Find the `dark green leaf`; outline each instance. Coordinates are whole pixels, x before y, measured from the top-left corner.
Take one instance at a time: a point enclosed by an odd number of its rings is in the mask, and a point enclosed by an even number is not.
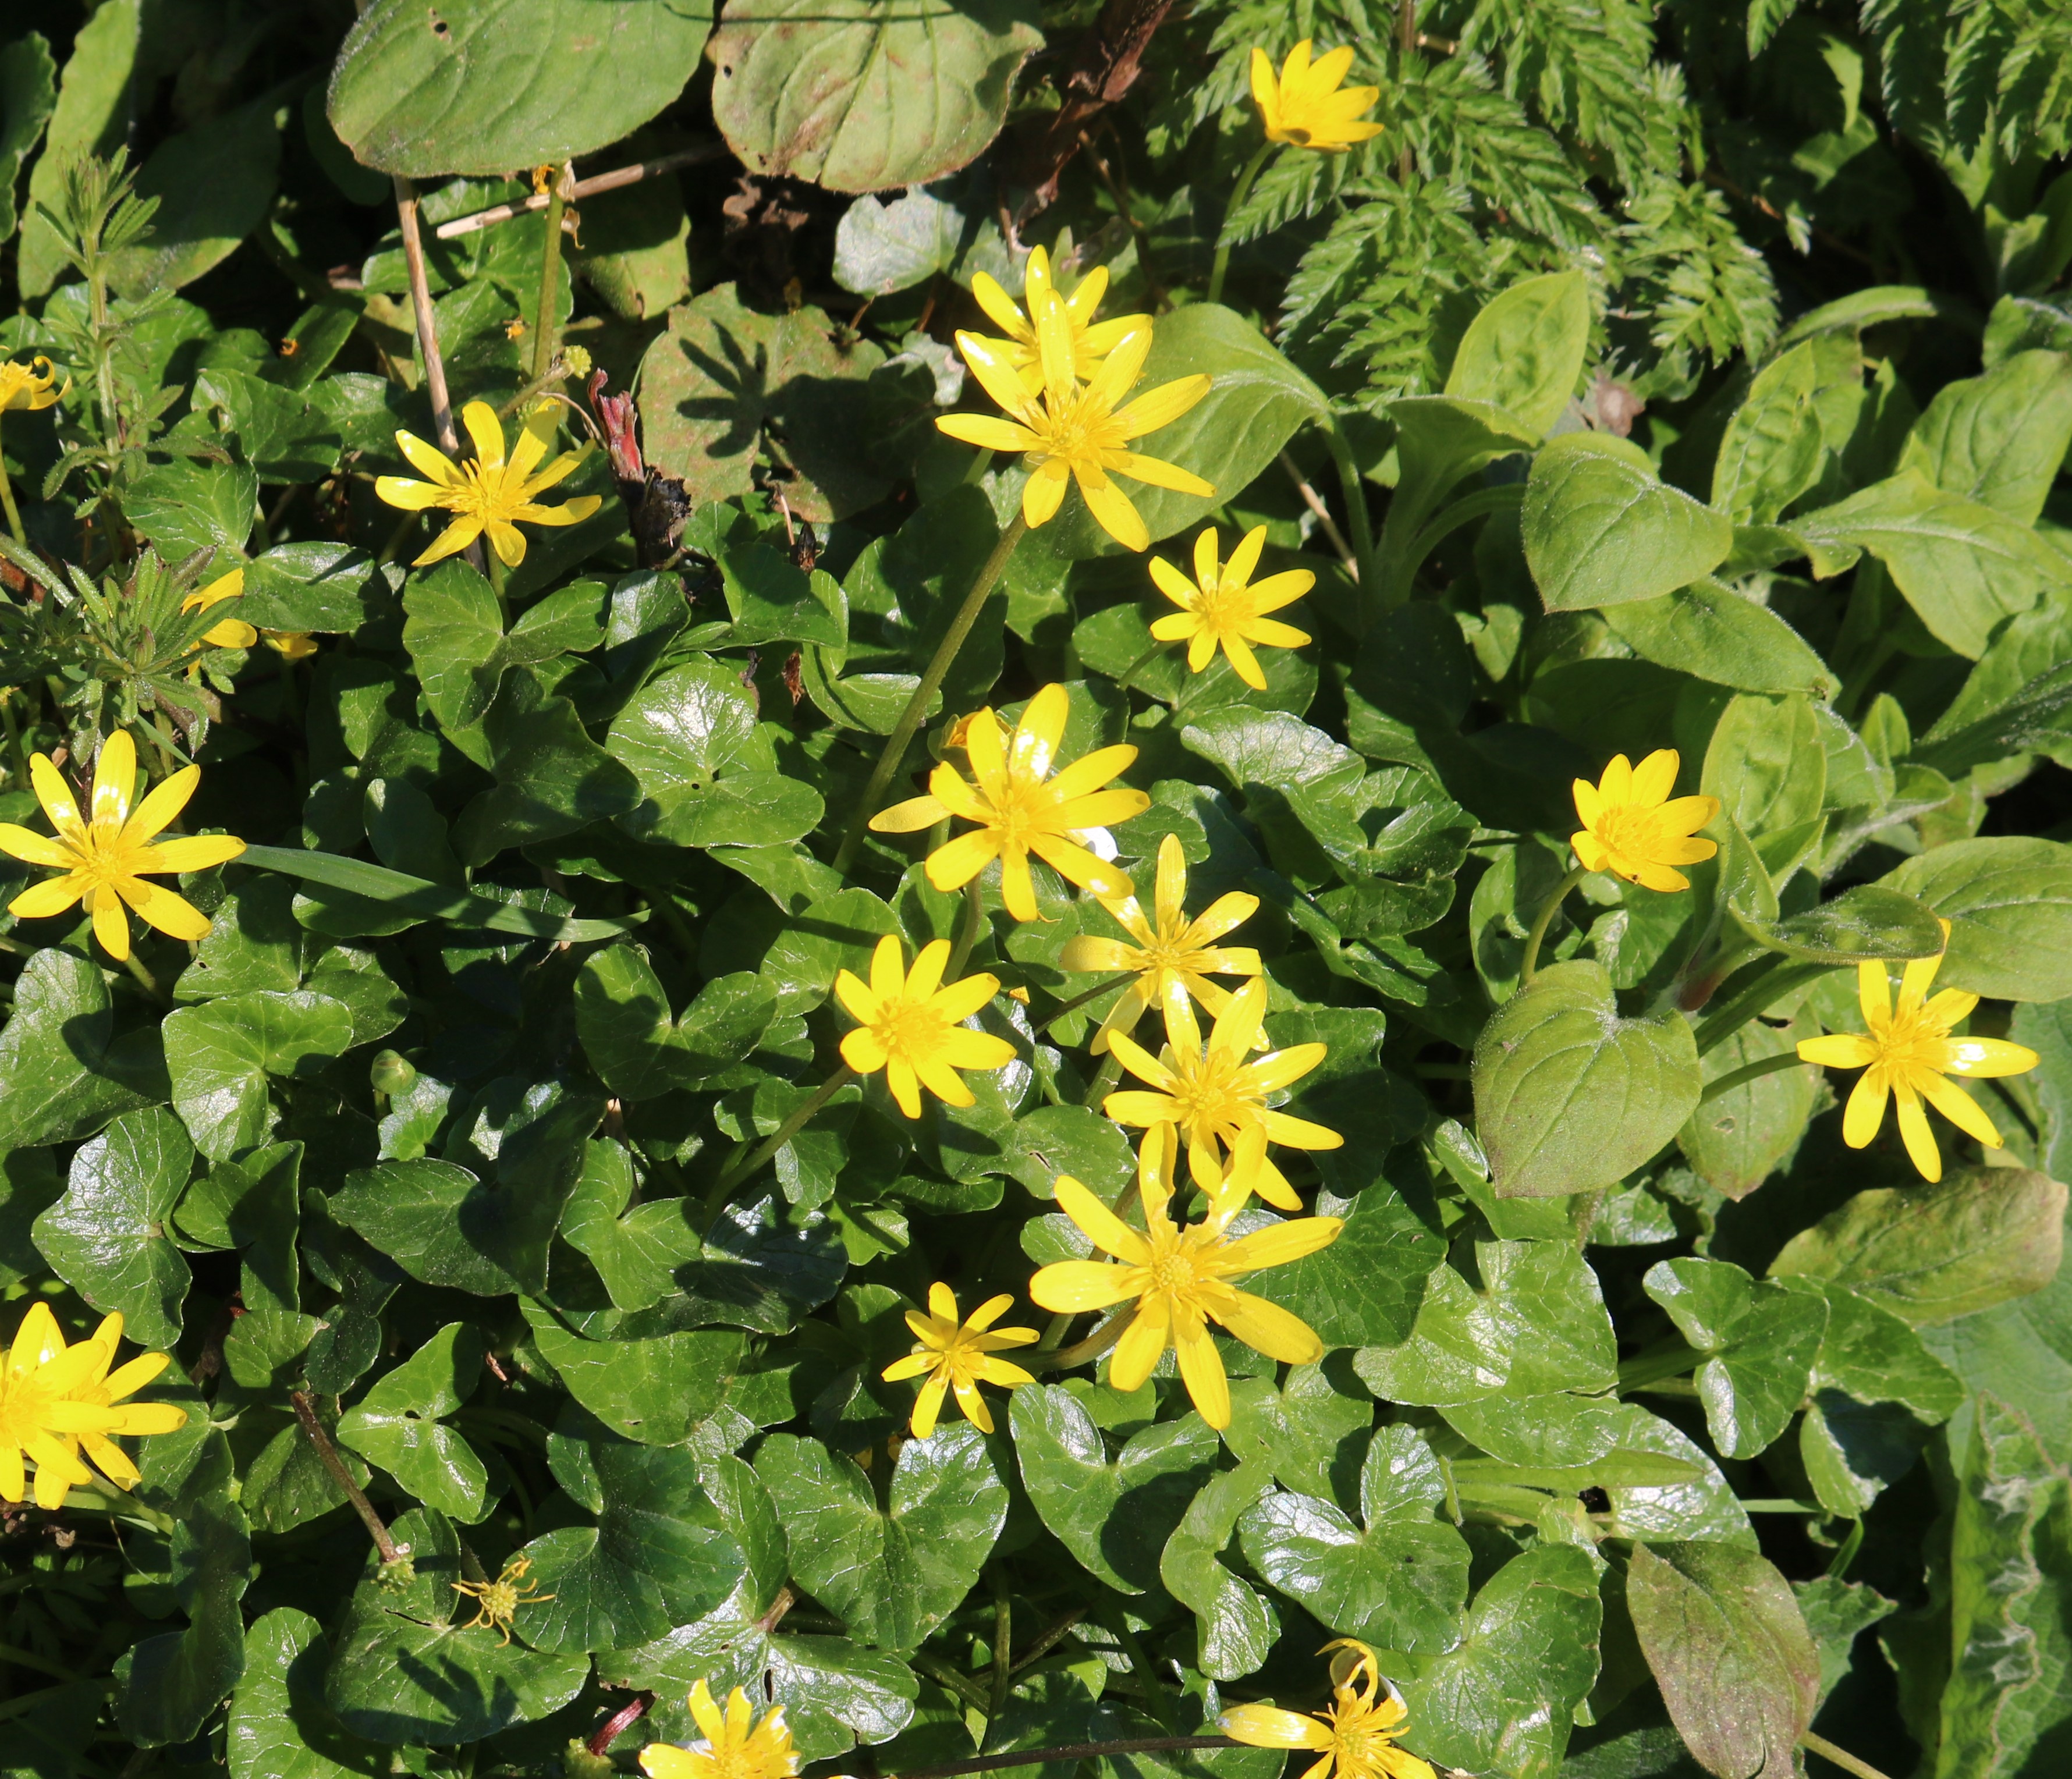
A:
[[[150,1347],[170,1348],[180,1337],[180,1309],[191,1280],[187,1263],[168,1237],[165,1228],[192,1169],[195,1150],[178,1120],[160,1107],[127,1113],[74,1154],[65,1194],[36,1219],[33,1231],[37,1247],[51,1266],[97,1310],[123,1313],[130,1337]]]
[[[169,1096],[159,1034],[149,1029],[117,1038],[109,992],[100,970],[83,957],[47,946],[30,959],[15,984],[13,1012],[0,1036],[0,1151],[76,1140],[101,1128],[117,1115]]]
[[[473,1392],[481,1368],[482,1337],[478,1329],[456,1322],[442,1329],[379,1381],[338,1424],[337,1439],[386,1470],[424,1504],[466,1523],[480,1518],[485,1505],[487,1473],[483,1461],[460,1432],[444,1423]]]

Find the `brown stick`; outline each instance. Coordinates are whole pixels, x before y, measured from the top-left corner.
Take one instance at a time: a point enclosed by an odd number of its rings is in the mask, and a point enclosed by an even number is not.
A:
[[[1153,35],[1170,10],[1174,0],[1108,0],[1098,19],[1077,44],[1071,66],[1057,84],[1063,101],[1044,134],[1028,154],[1025,164],[1031,190],[1016,212],[1017,227],[1054,201],[1063,171],[1079,151],[1094,118],[1124,97],[1141,73],[1141,60]]]
[[[439,349],[419,224],[417,194],[413,182],[399,174],[393,179],[417,339],[425,364],[435,429],[441,449],[450,456],[458,455],[458,444],[442,359]]]
[[[384,1564],[399,1561],[402,1554],[379,1514],[363,1490],[354,1482],[330,1436],[316,1415],[313,1401],[307,1391],[290,1391],[290,1405],[323,1465],[346,1497],[366,1526]]]
[[[710,142],[649,161],[635,163],[577,181],[568,200],[572,203],[676,169],[720,158],[728,151],[724,142]],[[537,194],[450,220],[438,226],[437,237],[446,240],[549,207],[552,195]]]

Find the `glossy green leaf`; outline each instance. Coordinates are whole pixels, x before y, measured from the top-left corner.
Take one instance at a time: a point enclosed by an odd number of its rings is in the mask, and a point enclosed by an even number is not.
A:
[[[1786,1158],[1802,1136],[1814,1109],[1819,1090],[1818,1074],[1810,1066],[1789,1067],[1758,1077],[1701,1103],[1678,1135],[1679,1148],[1694,1173],[1713,1189],[1737,1201],[1756,1189]],[[1813,1034],[1795,1026],[1782,1029],[1755,1020],[1722,1041],[1701,1060],[1708,1084],[1759,1061],[1794,1054],[1797,1037]]]
[[[1564,434],[1543,448],[1534,460],[1520,522],[1527,561],[1548,611],[1580,610],[1659,598],[1709,573],[1725,559],[1732,543],[1732,528],[1727,518],[1659,480],[1644,454],[1630,442],[1596,433]]]
[[[619,935],[631,930],[632,923],[623,920],[565,919],[541,910],[469,894],[364,861],[325,853],[293,848],[248,846],[240,862],[282,873],[423,918],[438,918],[456,926],[571,943]]]
[[[245,1637],[245,1669],[229,1705],[225,1751],[231,1779],[364,1779],[384,1758],[380,1750],[346,1732],[323,1698],[324,1678],[331,1653],[319,1621],[297,1608],[282,1606],[272,1609],[253,1625]]]
[[[1913,896],[1952,926],[1937,984],[2019,1001],[2053,1001],[2072,996],[2072,847],[2045,839],[2013,836],[1959,840],[1905,861],[1883,881],[1885,885]]]
[[[546,1311],[528,1305],[526,1313],[541,1354],[578,1403],[614,1432],[631,1440],[660,1445],[680,1444],[693,1426],[717,1407],[743,1356],[741,1336],[720,1329],[673,1333],[637,1338],[591,1341],[564,1327]]]
[[[1379,1182],[1360,1193],[1344,1213],[1345,1226],[1330,1246],[1302,1259],[1245,1278],[1241,1288],[1297,1314],[1316,1332],[1326,1347],[1365,1347],[1393,1345],[1408,1337],[1424,1296],[1426,1280],[1444,1260],[1445,1246],[1394,1189]]]
[[[352,1040],[352,1013],[343,1004],[308,990],[290,992],[263,992],[232,996],[169,1013],[164,1026],[175,1104],[202,1154],[218,1161],[265,1140],[273,1124],[268,1080],[309,1073],[346,1049]]]
[[[1642,1278],[1643,1288],[1667,1313],[1686,1341],[1707,1355],[1697,1368],[1695,1381],[1714,1446],[1725,1457],[1750,1457],[1764,1450],[1780,1436],[1806,1395],[1828,1320],[1824,1301],[1772,1284],[1756,1284],[1743,1269],[1723,1261],[1683,1257],[1658,1262]]]
[[[247,1662],[240,1603],[253,1578],[253,1555],[245,1514],[235,1502],[212,1498],[186,1505],[171,1534],[171,1563],[175,1601],[189,1620],[185,1628],[146,1637],[125,1653],[115,1666],[117,1721],[124,1735],[141,1748],[184,1743],[195,1736],[236,1684]]]
[[[1605,622],[1641,659],[1743,692],[1771,693],[1800,692],[1818,698],[1831,697],[1838,686],[1835,676],[1819,655],[1786,620],[1768,607],[1706,575],[1658,598],[1614,604],[1603,608]]]
[[[763,977],[742,972],[707,982],[678,1018],[672,1018],[661,985],[638,948],[619,945],[598,951],[586,959],[575,990],[577,1029],[592,1065],[614,1093],[625,1099],[642,1099],[681,1088],[694,1088],[748,1056],[768,1028],[778,1005],[775,991]]]
[[[0,1150],[24,1148],[88,1136],[118,1115],[169,1096],[159,1033],[148,1028],[117,1037],[111,996],[100,969],[80,955],[46,946],[29,959],[14,984],[12,1013],[0,1035]]]
[[[1801,913],[1771,922],[1751,920],[1737,912],[1738,922],[1763,944],[1794,959],[1844,966],[1873,959],[1899,961],[1937,955],[1943,938],[1934,914],[1921,899],[1881,885],[1856,885],[1830,901]]]
[[[64,1196],[38,1217],[33,1226],[36,1247],[54,1270],[97,1311],[123,1314],[129,1337],[149,1346],[168,1349],[180,1338],[181,1306],[191,1281],[188,1265],[166,1233],[166,1225],[195,1163],[195,1148],[178,1120],[162,1107],[128,1112],[74,1153]]]
[[[1548,1197],[1616,1184],[1667,1143],[1696,1107],[1703,1084],[1691,1025],[1678,1014],[1627,1020],[1620,1017],[1605,969],[1593,960],[1579,959],[1548,967],[1490,1020],[1476,1043],[1473,1067],[1478,1136],[1488,1155],[1494,1190],[1503,1197]]]
[[[1198,1664],[1204,1673],[1217,1679],[1235,1678],[1255,1670],[1263,1663],[1281,1627],[1278,1615],[1266,1599],[1222,1560],[1221,1553],[1233,1543],[1239,1518],[1269,1486],[1263,1467],[1248,1466],[1214,1476],[1194,1498],[1168,1539],[1160,1559],[1159,1577],[1170,1592],[1196,1614]]]
[[[481,1369],[483,1340],[478,1329],[457,1322],[446,1326],[380,1379],[339,1422],[337,1439],[391,1473],[412,1494],[426,1505],[465,1523],[481,1518],[489,1475],[480,1457],[458,1431],[445,1423],[473,1392]]]

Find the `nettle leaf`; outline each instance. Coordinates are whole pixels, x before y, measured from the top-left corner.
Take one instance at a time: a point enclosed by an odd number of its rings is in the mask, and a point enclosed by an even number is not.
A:
[[[1559,1770],[1577,1711],[1597,1679],[1601,1611],[1597,1565],[1590,1553],[1573,1546],[1543,1543],[1505,1563],[1476,1593],[1458,1645],[1435,1659],[1403,1688],[1423,1756],[1474,1772],[1500,1772],[1523,1779],[1543,1779]]]
[[[363,12],[342,46],[329,89],[330,123],[360,162],[386,172],[425,178],[456,172],[489,176],[586,154],[623,138],[673,101],[694,72],[713,16],[708,0],[630,0],[601,18],[588,0],[442,0],[428,26],[424,9],[404,0],[381,0]],[[554,68],[551,82],[538,79],[540,68]]]
[[[388,1472],[425,1505],[467,1523],[483,1517],[489,1474],[482,1459],[461,1433],[445,1422],[473,1392],[481,1370],[483,1339],[479,1329],[458,1323],[446,1325],[381,1379],[339,1421],[336,1438]]]
[[[1937,1183],[1864,1191],[1785,1244],[1769,1268],[1771,1277],[1799,1276],[1848,1287],[1918,1328],[1943,1323],[2042,1290],[2056,1277],[2062,1253],[2067,1188],[2043,1174],[2021,1169],[1984,1168],[1959,1172]]]
[[[707,52],[716,68],[713,113],[729,145],[753,172],[802,178],[836,191],[867,192],[927,183],[976,159],[1001,129],[1016,72],[1043,41],[1033,6],[1022,0],[965,0],[948,10],[910,0],[874,6],[856,0],[728,0]]]
[[[228,1159],[240,1150],[265,1141],[273,1122],[268,1080],[312,1073],[323,1059],[341,1055],[353,1041],[353,1017],[347,1005],[312,990],[261,992],[229,996],[169,1013],[163,1027],[175,1104],[200,1152],[213,1161]]]
[[[1338,1633],[1392,1649],[1434,1653],[1450,1648],[1459,1640],[1458,1617],[1467,1596],[1469,1550],[1458,1530],[1437,1518],[1445,1489],[1435,1462],[1396,1467],[1390,1463],[1396,1442],[1377,1437],[1361,1477],[1363,1529],[1330,1502],[1296,1493],[1266,1495],[1240,1516],[1239,1528],[1247,1560],[1265,1580]]]
[[[14,984],[12,1012],[0,1034],[0,1152],[76,1140],[99,1130],[116,1115],[169,1097],[160,1033],[148,1028],[117,1037],[111,996],[101,970],[84,958],[47,946],[31,957]]]
[[[1959,840],[1906,861],[1882,881],[1885,885],[1914,897],[1952,926],[1937,984],[2016,1001],[2054,1001],[2072,996],[2072,847],[2033,836],[1998,836]]]
[[[777,1013],[775,988],[761,976],[742,972],[706,982],[679,1019],[672,1019],[661,984],[637,947],[618,945],[595,951],[586,960],[574,992],[578,1031],[592,1065],[615,1095],[623,1099],[640,1099],[678,1089],[696,1089],[750,1055]]]
[[[1917,469],[1938,488],[1997,510],[2024,524],[2035,523],[2072,439],[2072,360],[2061,351],[2029,351],[2012,354],[1978,377],[1951,381],[1939,389],[1910,433],[1899,459],[1900,470]]]
[[[1046,1524],[1095,1576],[1124,1593],[1141,1594],[1158,1580],[1161,1551],[1213,1469],[1219,1445],[1215,1432],[1194,1415],[1150,1427],[1129,1438],[1112,1461],[1092,1417],[1070,1391],[1039,1385],[1017,1389],[1012,1398],[1011,1418],[1017,1459],[1031,1500]]]
[[[399,1584],[384,1584],[376,1573],[379,1559],[371,1557],[335,1637],[324,1699],[350,1733],[388,1745],[470,1744],[556,1711],[577,1696],[590,1674],[586,1654],[537,1653],[521,1640],[539,1606],[520,1608],[516,1638],[506,1645],[495,1634],[462,1628],[473,1616],[473,1603],[454,1589],[454,1583],[471,1578],[463,1567],[459,1539],[446,1518],[433,1510],[413,1508],[391,1523],[392,1535],[410,1547],[413,1576]]]
[[[1813,1711],[1819,1674],[1819,1654],[1790,1587],[1770,1563],[1755,1552],[1726,1545],[1690,1542],[1636,1545],[1627,1576],[1626,1598],[1638,1641],[1678,1730],[1696,1761],[1720,1779],[1745,1779],[1787,1768]]]
[[[816,1441],[783,1433],[771,1435],[756,1454],[755,1466],[780,1512],[791,1547],[793,1572],[808,1591],[836,1613],[859,1640],[896,1651],[916,1648],[972,1586],[1005,1521],[1009,1492],[1001,1456],[975,1428],[962,1424],[941,1428],[927,1440],[910,1440],[901,1448],[882,1508],[865,1472]]]
[[[1690,1025],[1678,1013],[1628,1020],[1619,1017],[1610,978],[1593,959],[1577,959],[1545,968],[1490,1020],[1476,1042],[1473,1064],[1478,1133],[1489,1158],[1494,1189],[1502,1197],[1548,1197],[1613,1185],[1655,1155],[1697,1107],[1703,1077]]]
[[[1659,598],[1709,573],[1726,559],[1733,542],[1729,520],[1660,480],[1646,454],[1628,442],[1595,433],[1564,433],[1540,450],[1533,461],[1520,520],[1526,558],[1548,611],[1580,610]]]
[[[38,1217],[32,1228],[37,1249],[56,1272],[97,1311],[122,1313],[130,1338],[149,1346],[170,1349],[181,1335],[180,1309],[191,1280],[188,1263],[167,1235],[166,1225],[194,1166],[195,1148],[177,1119],[161,1107],[127,1113],[73,1155],[64,1195]]]
[[[527,1612],[527,1635],[536,1647],[551,1651],[601,1650],[625,1647],[660,1637],[675,1625],[693,1622],[722,1604],[747,1572],[747,1559],[701,1484],[697,1458],[688,1448],[639,1444],[595,1428],[565,1426],[549,1439],[549,1463],[565,1493],[595,1518],[594,1525],[568,1526],[545,1533],[524,1547],[538,1590],[556,1597]]]
[[[1804,1398],[1828,1319],[1824,1300],[1774,1284],[1757,1284],[1743,1269],[1725,1262],[1683,1257],[1659,1262],[1643,1276],[1643,1288],[1668,1313],[1687,1341],[1708,1355],[1697,1369],[1696,1384],[1714,1444],[1724,1456],[1752,1457],[1780,1436]]]
[[[1784,508],[1814,487],[1823,468],[1826,449],[1815,400],[1820,382],[1819,355],[1813,342],[1792,347],[1761,368],[1728,424],[1714,462],[1710,504],[1740,526],[1773,525]]]
[[[1737,922],[1766,946],[1796,959],[1840,966],[1875,958],[1897,961],[1935,955],[1943,939],[1935,914],[1920,899],[1881,885],[1856,885],[1832,901],[1774,922],[1752,918],[1737,905],[1731,909]]]

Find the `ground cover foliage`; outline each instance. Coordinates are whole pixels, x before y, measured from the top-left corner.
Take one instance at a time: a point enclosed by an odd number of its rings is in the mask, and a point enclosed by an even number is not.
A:
[[[2072,96],[2064,14],[2032,4],[1285,0],[18,0],[0,41],[0,1251],[11,1351],[0,1376],[0,1769],[45,1776],[605,1773],[699,1740],[693,1687],[781,1707],[801,1771],[890,1777],[1046,1748],[1053,1778],[1275,1779],[1281,1751],[1208,1739],[1392,1686],[1405,1710],[1344,1771],[1596,1779],[1848,1769],[1959,1779],[2058,1772],[2072,1740],[2072,1294],[2058,1275],[2072,1141],[2072,549],[2060,472],[2072,434]]]

